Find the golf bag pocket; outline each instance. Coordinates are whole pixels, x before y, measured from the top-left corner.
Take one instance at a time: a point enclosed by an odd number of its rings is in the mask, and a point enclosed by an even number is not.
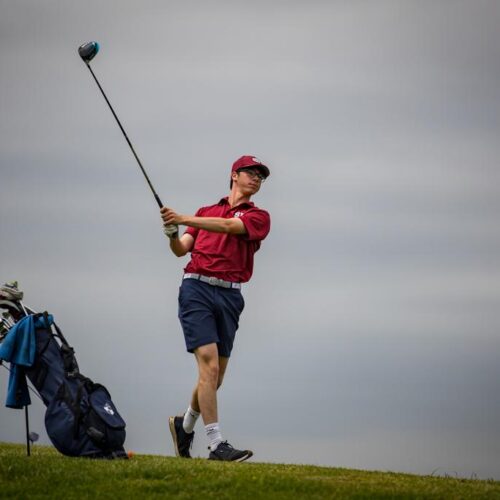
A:
[[[116,449],[122,446],[125,440],[125,422],[119,414],[111,399],[110,395],[106,388],[99,384],[94,384],[93,390],[89,395],[89,410],[84,420],[84,423],[87,433],[94,442],[103,449]]]
[[[71,456],[105,457],[114,458],[126,455],[123,448],[125,437],[125,423],[117,411],[105,386],[93,383],[81,375],[79,378],[63,381],[56,396],[48,406],[45,417],[45,423],[48,435],[53,444],[61,453]]]

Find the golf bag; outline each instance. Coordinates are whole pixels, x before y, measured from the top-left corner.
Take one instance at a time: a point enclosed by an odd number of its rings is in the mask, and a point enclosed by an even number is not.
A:
[[[1,355],[5,359],[11,362],[11,377],[28,378],[46,406],[45,423],[48,436],[55,447],[65,455],[80,457],[105,458],[128,458],[123,446],[125,439],[125,423],[114,405],[106,388],[80,373],[73,349],[68,343],[61,331],[47,312],[37,313],[25,307],[19,302],[0,301],[0,307],[5,308],[7,304],[10,315],[10,322],[4,321],[3,324],[9,326],[8,330],[4,327],[3,342],[0,338],[0,353],[5,354],[9,345],[22,342],[15,335],[27,333],[34,351],[34,361],[31,366],[13,365],[13,360]],[[18,408],[30,403],[21,402],[22,382],[16,390],[10,390],[15,381],[9,380],[10,404],[8,396],[7,406]],[[28,345],[29,340],[23,340],[24,344]],[[28,335],[34,335],[34,340]]]

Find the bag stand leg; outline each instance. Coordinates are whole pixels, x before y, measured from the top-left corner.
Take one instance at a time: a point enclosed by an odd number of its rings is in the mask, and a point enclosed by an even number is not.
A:
[[[28,406],[25,406],[25,413],[26,433],[26,443],[27,455],[29,458],[30,454],[30,438],[29,425]]]

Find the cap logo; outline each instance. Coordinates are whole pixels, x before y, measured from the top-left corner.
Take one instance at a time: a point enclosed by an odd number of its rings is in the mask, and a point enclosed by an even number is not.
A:
[[[262,161],[256,157],[252,157],[252,161],[258,163],[262,163]]]

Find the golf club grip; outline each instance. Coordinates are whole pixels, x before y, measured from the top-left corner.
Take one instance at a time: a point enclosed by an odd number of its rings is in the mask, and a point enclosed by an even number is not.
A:
[[[163,205],[159,197],[153,189],[154,196],[160,209],[163,208]]]
[[[158,195],[155,191],[151,182],[139,158],[134,149],[132,144],[127,135],[120,121],[107,97],[94,73],[89,63],[86,60],[85,63],[89,70],[103,96],[111,111],[115,119],[133,154],[136,159],[143,174],[154,196],[159,208],[164,207]]]

